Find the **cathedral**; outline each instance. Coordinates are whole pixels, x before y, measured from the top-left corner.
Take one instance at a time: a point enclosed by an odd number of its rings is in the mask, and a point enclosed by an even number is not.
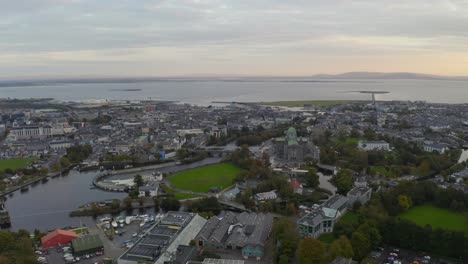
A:
[[[275,138],[275,151],[278,157],[283,160],[290,162],[302,162],[306,158],[319,159],[319,151],[317,147],[312,144],[308,138],[298,137],[295,127],[290,127],[285,133],[285,137]]]

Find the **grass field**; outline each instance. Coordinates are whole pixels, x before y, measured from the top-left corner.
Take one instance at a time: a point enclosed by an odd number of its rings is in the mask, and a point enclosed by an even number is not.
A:
[[[168,186],[167,185],[163,185],[162,188],[163,189],[165,193],[172,194],[173,194],[176,199],[181,200],[195,198],[200,197],[199,195],[186,193],[181,193],[176,191],[172,189]]]
[[[205,193],[209,192],[211,187],[216,187],[220,190],[226,188],[232,184],[234,179],[239,172],[242,170],[230,163],[220,163],[222,164],[217,164],[198,168],[182,172],[175,175],[169,178],[170,182],[174,188],[196,192],[201,193]]]
[[[310,105],[318,107],[334,106],[335,105],[350,103],[355,102],[355,100],[308,100],[304,101],[280,101],[268,102],[264,102],[258,103],[262,105],[278,106],[297,107],[301,107],[305,105]]]
[[[424,205],[422,206],[417,206],[412,208],[406,212],[400,215],[401,218],[409,220],[419,225],[424,226],[428,224],[435,228],[439,228],[449,230],[458,231],[462,231],[468,236],[468,214],[464,214],[451,211],[447,209],[438,208],[430,205]]]
[[[19,158],[18,159],[0,160],[0,171],[3,171],[8,168],[15,170],[15,169],[22,168],[26,167],[27,165],[34,161],[34,159],[32,158],[27,158],[23,159]]]

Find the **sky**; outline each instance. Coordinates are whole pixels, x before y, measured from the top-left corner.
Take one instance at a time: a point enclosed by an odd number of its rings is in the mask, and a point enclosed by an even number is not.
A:
[[[330,74],[354,71],[410,72],[457,76],[468,75],[468,0],[243,0],[4,0],[0,0],[0,79],[47,77],[101,77],[186,76],[226,76],[237,75],[270,76],[303,76],[322,73]]]

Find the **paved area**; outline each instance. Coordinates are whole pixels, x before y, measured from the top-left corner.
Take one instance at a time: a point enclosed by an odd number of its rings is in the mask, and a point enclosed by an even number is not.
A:
[[[104,245],[104,254],[100,256],[93,256],[88,259],[84,258],[80,258],[80,260],[73,263],[92,264],[97,262],[101,262],[105,258],[117,259],[127,248],[123,247],[124,241],[130,241],[128,240],[136,241],[139,237],[136,235],[139,234],[143,231],[139,224],[139,221],[136,221],[131,224],[127,225],[123,228],[118,228],[119,232],[124,232],[120,235],[114,236],[112,240],[107,237],[96,225],[89,227],[89,233],[99,235]],[[58,250],[52,248],[48,250],[49,254],[41,255],[46,258],[48,264],[58,264],[71,263],[65,261],[62,250]]]

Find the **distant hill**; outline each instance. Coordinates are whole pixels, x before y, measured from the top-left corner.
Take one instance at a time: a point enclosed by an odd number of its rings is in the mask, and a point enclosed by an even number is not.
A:
[[[334,74],[320,74],[311,76],[311,78],[326,79],[423,79],[444,80],[468,80],[468,76],[447,76],[435,75],[404,72],[385,73],[379,72],[346,72],[348,73]]]

